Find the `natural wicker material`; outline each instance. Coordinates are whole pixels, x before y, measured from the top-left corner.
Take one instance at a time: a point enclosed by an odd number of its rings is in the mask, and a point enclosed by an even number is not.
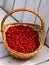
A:
[[[36,54],[43,48],[44,42],[44,22],[41,15],[36,11],[35,10],[31,10],[26,8],[18,8],[20,9],[16,9],[9,12],[3,19],[1,25],[1,29],[2,33],[3,43],[5,47],[12,56],[19,59],[28,59],[32,57]],[[40,40],[40,44],[39,47],[36,51],[29,53],[25,54],[23,53],[17,52],[9,47],[6,41],[6,37],[5,33],[10,26],[12,26],[13,25],[17,25],[15,26],[20,25],[26,25],[27,27],[27,25],[32,27],[34,29],[38,31],[40,39],[38,40]],[[15,12],[19,12],[17,11],[27,11],[32,13],[38,16],[41,21],[41,26],[40,26],[36,24],[24,23],[19,23],[21,22],[9,24],[8,25],[4,25],[4,23],[7,17],[13,13]]]

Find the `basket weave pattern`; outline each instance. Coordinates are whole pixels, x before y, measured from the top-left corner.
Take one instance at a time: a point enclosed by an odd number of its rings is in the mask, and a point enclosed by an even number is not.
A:
[[[18,8],[20,9],[16,9],[9,12],[3,19],[1,25],[1,29],[2,33],[3,43],[5,47],[12,56],[19,59],[28,59],[32,57],[38,53],[40,50],[41,52],[42,47],[43,49],[44,41],[44,22],[41,15],[36,11],[35,10],[31,10],[26,8]],[[15,26],[20,25],[26,25],[27,27],[27,25],[32,27],[32,28],[37,30],[39,34],[40,40],[40,45],[38,49],[36,51],[29,53],[26,54],[14,51],[14,50],[9,47],[6,41],[6,37],[5,33],[10,26],[12,26],[13,25],[17,25]],[[7,17],[13,13],[15,12],[19,12],[17,11],[27,11],[32,13],[38,16],[41,21],[41,26],[36,24],[24,23],[20,23],[22,22],[15,23],[4,25],[4,23]]]

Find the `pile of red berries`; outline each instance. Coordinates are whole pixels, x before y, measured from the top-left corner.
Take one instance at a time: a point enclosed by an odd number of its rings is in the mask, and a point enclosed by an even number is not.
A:
[[[39,45],[40,45],[38,32],[33,29],[32,27],[28,26],[19,25],[17,26],[10,26],[6,32],[6,40],[9,47],[14,50],[18,52],[25,53],[29,53],[34,52],[38,47],[39,49]]]

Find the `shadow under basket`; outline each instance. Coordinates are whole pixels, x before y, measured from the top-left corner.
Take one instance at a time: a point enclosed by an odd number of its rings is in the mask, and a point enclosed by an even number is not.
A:
[[[31,58],[38,53],[39,53],[39,50],[40,52],[43,47],[44,43],[44,22],[41,15],[36,11],[35,10],[31,10],[26,8],[18,8],[20,9],[16,9],[11,11],[7,14],[5,16],[2,21],[1,25],[1,29],[3,41],[3,43],[5,47],[10,54],[11,55],[16,58],[19,59],[27,59]],[[10,26],[14,26],[13,25],[17,26],[18,25],[23,25],[30,26],[37,31],[38,31],[40,43],[39,48],[37,49],[33,52],[25,54],[20,52],[17,52],[9,47],[6,41],[6,34],[5,33]],[[4,23],[7,17],[13,13],[15,12],[19,12],[17,11],[27,11],[32,13],[38,16],[41,21],[41,26],[36,24],[26,23],[18,22],[10,24],[4,25]]]

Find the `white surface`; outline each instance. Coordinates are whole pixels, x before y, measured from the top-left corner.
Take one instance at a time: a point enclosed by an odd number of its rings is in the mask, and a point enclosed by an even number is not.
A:
[[[0,6],[3,6],[4,0],[0,0]]]
[[[6,11],[10,11],[12,9],[14,0],[5,0],[5,3],[3,7]]]
[[[14,58],[11,57],[11,56],[3,58],[4,59],[0,59],[0,65],[28,65],[26,64],[30,65],[34,65],[38,63],[42,62],[48,59],[49,59],[49,50],[45,45],[43,49],[39,54],[38,54],[31,59],[23,61],[24,60],[18,60]],[[6,53],[4,52],[2,52],[6,50],[2,50],[1,52],[0,50],[0,53],[3,53],[0,55],[2,58],[2,54]],[[1,50],[2,48],[3,48],[2,46]]]
[[[0,43],[2,40],[2,35],[0,31]]]
[[[14,9],[21,8],[23,8],[25,5],[25,1],[27,0],[15,0]],[[22,13],[24,12],[16,12],[18,13],[14,13],[13,16],[20,21],[21,21]]]
[[[49,65],[49,61],[47,62],[45,62],[37,65]]]
[[[49,0],[41,0],[41,4],[39,10],[39,12],[42,16],[44,20],[45,28],[45,33],[46,33],[49,26]],[[40,22],[38,18],[36,22],[36,23],[40,24]]]
[[[7,13],[3,10],[0,8],[0,31],[1,29],[1,23],[4,17]],[[7,23],[5,24],[15,22],[15,20],[11,17],[9,16],[6,20],[5,22]]]
[[[8,53],[4,47],[3,44],[0,44],[0,58],[7,56],[8,56]]]
[[[40,0],[27,0],[27,3],[26,8],[33,9],[33,10],[37,10],[39,3]],[[32,23],[34,23],[35,19],[35,15],[31,14],[32,13],[25,12],[23,18],[23,22]]]

